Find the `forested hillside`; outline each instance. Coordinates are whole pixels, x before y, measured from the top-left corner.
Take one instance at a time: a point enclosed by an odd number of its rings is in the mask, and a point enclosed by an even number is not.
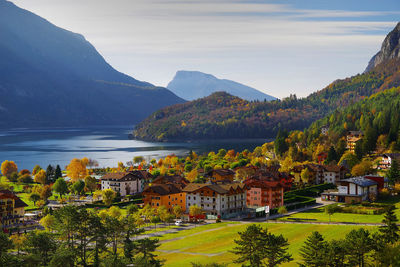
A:
[[[282,100],[266,102],[255,101],[249,102],[230,95],[226,93],[216,93],[208,97],[190,102],[176,105],[159,110],[138,125],[134,131],[134,136],[139,139],[164,141],[171,140],[205,139],[212,138],[268,138],[275,137],[279,128],[290,130],[303,129],[309,127],[312,122],[322,118],[334,110],[348,106],[377,92],[400,85],[399,64],[398,60],[393,60],[388,64],[378,66],[373,71],[334,82],[322,90],[312,94],[306,98],[298,99],[294,94]]]

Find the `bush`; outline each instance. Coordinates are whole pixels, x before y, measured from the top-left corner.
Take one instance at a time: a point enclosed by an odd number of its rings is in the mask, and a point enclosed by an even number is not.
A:
[[[29,174],[25,174],[23,175],[18,178],[18,182],[20,183],[24,183],[28,184],[33,183],[33,179]]]

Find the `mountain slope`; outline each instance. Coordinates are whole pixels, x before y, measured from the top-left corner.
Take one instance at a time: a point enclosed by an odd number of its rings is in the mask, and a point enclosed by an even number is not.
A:
[[[276,98],[261,92],[253,88],[236,82],[224,79],[219,79],[212,75],[196,71],[178,71],[172,81],[168,84],[167,88],[184,99],[189,100],[193,100],[211,95],[211,94],[219,91],[223,91],[246,100],[258,100],[263,101],[264,99],[268,101],[276,99]]]
[[[139,121],[156,110],[169,105],[183,102],[184,101],[165,88],[156,87],[148,83],[139,81],[113,69],[96,50],[83,36],[68,31],[55,26],[44,19],[28,11],[22,9],[7,1],[0,1],[0,127],[63,126],[71,126],[93,124],[103,125],[108,124],[131,124]]]
[[[366,72],[370,71],[375,67],[381,64],[389,61],[393,59],[399,59],[400,57],[400,23],[398,23],[396,27],[387,35],[383,43],[382,44],[381,50],[374,56],[373,56],[368,65],[365,71]]]
[[[299,99],[294,95],[284,99],[268,102],[256,102],[252,103],[238,99],[232,100],[228,94],[218,94],[202,99],[165,108],[155,113],[136,126],[133,133],[138,139],[155,140],[180,140],[222,138],[268,138],[275,137],[280,127],[289,130],[297,130],[309,127],[311,123],[326,116],[336,110],[350,106],[371,95],[400,85],[400,58],[390,58],[380,63],[368,72],[334,82],[323,89],[312,94],[305,98]],[[214,101],[219,105],[209,105]],[[394,32],[399,31],[399,27],[396,27]]]

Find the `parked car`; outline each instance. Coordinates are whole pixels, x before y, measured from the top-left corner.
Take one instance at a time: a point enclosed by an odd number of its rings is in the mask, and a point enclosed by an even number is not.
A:
[[[182,224],[182,220],[177,220],[175,223],[176,226],[180,226]]]

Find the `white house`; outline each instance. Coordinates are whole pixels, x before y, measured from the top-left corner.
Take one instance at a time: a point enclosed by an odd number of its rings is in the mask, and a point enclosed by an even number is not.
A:
[[[389,169],[391,166],[393,161],[396,160],[398,163],[398,161],[400,158],[400,153],[386,153],[382,155],[382,158],[380,162],[379,163],[379,168],[385,170],[385,169]]]
[[[196,205],[202,208],[203,212],[210,218],[214,216],[216,217],[227,218],[234,217],[241,214],[246,208],[246,189],[244,184],[237,183],[221,184],[201,184],[189,183],[183,190],[186,194],[186,210],[189,211],[191,205]]]
[[[145,180],[131,172],[119,172],[117,173],[108,173],[104,175],[101,179],[101,189],[103,190],[107,189],[111,189],[118,193],[122,196],[130,195],[139,193],[143,191]]]
[[[371,200],[377,197],[378,193],[378,182],[368,179],[364,177],[354,177],[338,181],[338,191],[326,191],[321,194],[321,200],[329,200],[333,201],[350,203],[354,202],[358,203],[364,201]]]

